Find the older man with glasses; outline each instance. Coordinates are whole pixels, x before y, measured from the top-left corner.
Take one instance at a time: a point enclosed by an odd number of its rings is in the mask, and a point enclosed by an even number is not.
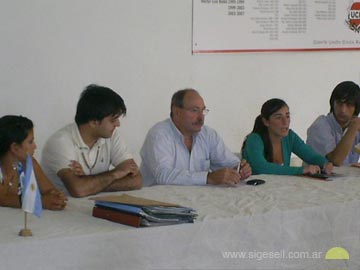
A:
[[[248,163],[244,160],[242,161],[227,148],[221,138],[216,131],[209,127],[204,125],[204,120],[205,116],[209,111],[206,107],[202,98],[196,90],[192,89],[184,89],[176,92],[172,97],[170,118],[160,122],[151,128],[147,135],[143,146],[141,150],[142,163],[140,168],[143,178],[144,185],[149,186],[157,184],[192,185],[203,185],[210,184],[217,185],[236,186],[241,180],[245,179],[251,175],[251,169]]]

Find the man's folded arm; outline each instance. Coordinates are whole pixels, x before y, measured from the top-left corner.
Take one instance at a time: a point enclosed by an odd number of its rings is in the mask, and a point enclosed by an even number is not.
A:
[[[111,184],[116,180],[116,175],[113,170],[105,172],[95,175],[75,175],[70,168],[65,168],[60,170],[57,174],[62,181],[72,197],[83,197],[95,194],[104,191]]]

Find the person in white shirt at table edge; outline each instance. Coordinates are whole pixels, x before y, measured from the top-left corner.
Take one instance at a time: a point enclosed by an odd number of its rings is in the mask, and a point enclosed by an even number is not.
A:
[[[50,137],[44,147],[42,154],[42,165],[49,178],[60,188],[65,187],[72,197],[82,197],[104,192],[139,189],[142,185],[142,178],[138,167],[133,159],[119,133],[120,122],[119,117],[126,115],[126,107],[122,98],[115,92],[109,88],[96,85],[88,85],[82,93],[78,102],[76,111],[75,122],[64,127]]]
[[[172,97],[170,118],[155,124],[149,131],[141,150],[141,154],[142,162],[140,168],[143,178],[144,186],[150,186],[156,184],[193,185],[204,185],[208,184],[219,185],[234,186],[251,175],[251,166],[244,160],[240,161],[238,157],[231,152],[225,145],[221,138],[214,129],[204,125],[204,119],[209,110],[205,106],[203,99],[195,89],[184,89],[176,92]]]

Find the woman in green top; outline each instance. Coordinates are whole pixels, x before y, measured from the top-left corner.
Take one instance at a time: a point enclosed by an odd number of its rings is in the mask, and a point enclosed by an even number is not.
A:
[[[283,100],[274,98],[269,100],[264,103],[261,109],[261,114],[256,118],[253,131],[245,139],[242,149],[242,157],[247,160],[251,166],[253,174],[268,174],[291,175],[311,174],[320,173],[322,170],[329,174],[331,173],[333,166],[326,158],[316,153],[308,146],[304,142],[295,132],[289,129],[290,119],[289,107]],[[292,152],[302,159],[305,163],[310,164],[300,167],[290,166],[290,158]]]

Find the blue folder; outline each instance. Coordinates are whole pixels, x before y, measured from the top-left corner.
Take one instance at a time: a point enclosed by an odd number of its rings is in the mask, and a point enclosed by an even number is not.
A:
[[[126,212],[133,214],[139,215],[143,215],[144,214],[143,210],[139,207],[123,204],[111,202],[100,201],[96,201],[94,205],[99,206],[111,208]]]

